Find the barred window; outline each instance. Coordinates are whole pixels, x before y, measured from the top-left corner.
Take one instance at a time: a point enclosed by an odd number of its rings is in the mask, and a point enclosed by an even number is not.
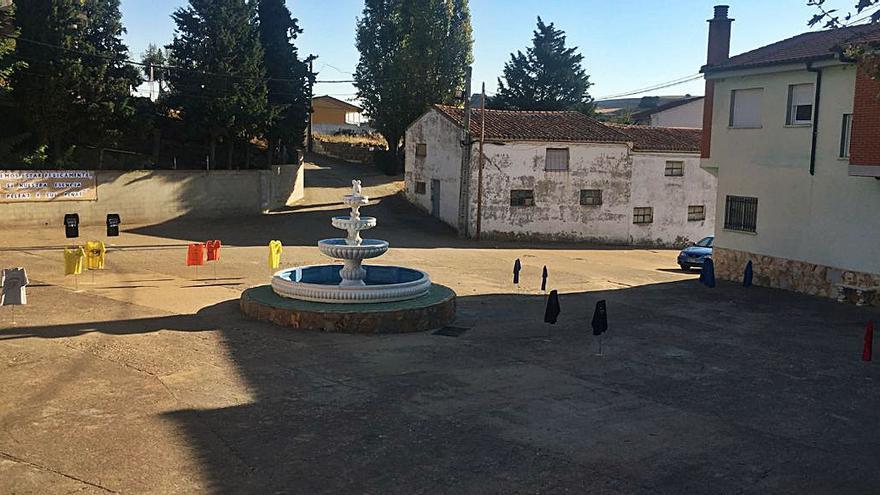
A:
[[[688,221],[700,221],[705,220],[705,205],[689,205],[688,208]]]
[[[547,148],[545,158],[545,171],[565,171],[569,170],[569,148]]]
[[[602,204],[602,191],[598,189],[584,189],[580,191],[580,204],[586,206],[596,206]]]
[[[426,157],[427,153],[427,144],[425,143],[418,143],[416,144],[415,155],[418,157]]]
[[[726,200],[724,228],[730,230],[756,233],[756,223],[757,217],[758,199],[751,197],[727,196]]]
[[[635,207],[633,214],[633,224],[646,224],[653,223],[653,207]]]
[[[415,184],[415,193],[418,194],[425,194],[426,192],[426,182],[416,181]]]
[[[515,206],[526,207],[535,205],[534,196],[534,190],[510,190],[510,205]]]
[[[664,173],[665,176],[683,176],[684,163],[681,161],[666,161]]]

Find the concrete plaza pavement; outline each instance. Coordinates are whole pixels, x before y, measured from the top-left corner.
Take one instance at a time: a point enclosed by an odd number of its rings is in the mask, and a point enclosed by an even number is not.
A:
[[[546,244],[477,242],[458,239],[450,229],[406,204],[397,194],[402,183],[362,167],[316,158],[307,171],[305,203],[267,216],[221,221],[180,220],[152,226],[124,226],[123,236],[112,239],[105,272],[63,278],[60,248],[66,244],[58,218],[42,229],[5,233],[0,241],[0,265],[26,267],[30,276],[29,305],[16,309],[14,326],[9,308],[0,308],[0,493],[875,493],[880,483],[880,437],[873,431],[880,418],[877,365],[859,361],[864,323],[880,312],[777,290],[723,283],[709,290],[675,266],[675,251]],[[246,320],[238,312],[237,297],[244,288],[268,282],[267,242],[278,238],[284,243],[283,265],[326,262],[314,246],[319,238],[339,235],[328,218],[344,210],[339,200],[355,177],[376,201],[362,212],[379,218],[370,236],[390,240],[392,249],[376,262],[404,264],[425,270],[458,293],[458,337],[430,333],[366,336],[298,332]],[[217,238],[225,243],[218,269],[184,267],[185,243]],[[558,325],[544,325],[540,269],[550,268],[550,288],[560,289],[562,311]],[[606,298],[611,322],[601,357],[588,325],[594,303]],[[519,257],[524,266],[520,288],[510,284],[512,262]],[[102,229],[85,227],[81,239],[104,238]]]

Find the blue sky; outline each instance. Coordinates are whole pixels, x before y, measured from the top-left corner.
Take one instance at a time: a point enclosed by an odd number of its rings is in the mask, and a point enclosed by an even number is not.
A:
[[[499,75],[511,52],[524,49],[530,42],[537,16],[566,31],[568,45],[577,46],[585,58],[584,65],[594,85],[589,92],[595,97],[617,94],[696,74],[705,60],[707,25],[714,4],[728,2],[733,19],[732,54],[740,53],[808,30],[806,23],[814,11],[804,0],[645,0],[470,0],[474,36],[474,92],[479,91],[481,82],[485,82],[489,95],[495,92]],[[315,65],[319,80],[350,79],[358,60],[358,53],[354,46],[355,24],[363,5],[362,0],[287,0],[288,5],[304,30],[297,43],[301,53],[319,55]],[[186,0],[122,0],[124,21],[128,31],[126,38],[133,57],[138,58],[149,42],[165,45],[172,39],[174,26],[169,14],[184,4]],[[354,99],[355,88],[349,84],[318,84],[314,94],[330,94],[342,99]],[[703,83],[699,80],[659,91],[655,94],[703,94]],[[826,6],[845,10],[857,0],[827,0]]]

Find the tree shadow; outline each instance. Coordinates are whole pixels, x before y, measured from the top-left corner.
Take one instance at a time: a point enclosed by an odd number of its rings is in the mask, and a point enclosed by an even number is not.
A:
[[[220,331],[230,360],[252,394],[252,403],[214,409],[184,409],[165,415],[178,425],[198,458],[210,491],[220,493],[265,492],[304,493],[459,493],[564,491],[692,493],[711,481],[714,491],[729,492],[751,482],[770,492],[786,487],[828,482],[841,489],[876,485],[880,474],[862,459],[877,458],[880,448],[848,424],[867,424],[875,418],[880,399],[873,386],[880,374],[858,361],[864,320],[880,316],[878,311],[770,289],[723,283],[710,290],[691,280],[628,288],[562,294],[559,324],[543,324],[544,294],[497,294],[459,297],[457,325],[470,329],[454,339],[430,333],[370,336],[302,332],[244,320],[235,300],[224,301],[191,315],[0,330],[0,340],[71,337],[97,332],[120,336],[164,330],[183,332]],[[598,300],[607,300],[610,325],[601,357],[590,331],[591,311]]]

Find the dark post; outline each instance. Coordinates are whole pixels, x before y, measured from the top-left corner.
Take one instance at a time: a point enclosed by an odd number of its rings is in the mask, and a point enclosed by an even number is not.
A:
[[[313,93],[313,85],[312,81],[313,73],[313,57],[309,56],[309,99],[307,116],[308,114],[307,143],[307,151],[312,152],[313,150],[313,145],[312,116],[313,112],[312,101],[314,96]]]

